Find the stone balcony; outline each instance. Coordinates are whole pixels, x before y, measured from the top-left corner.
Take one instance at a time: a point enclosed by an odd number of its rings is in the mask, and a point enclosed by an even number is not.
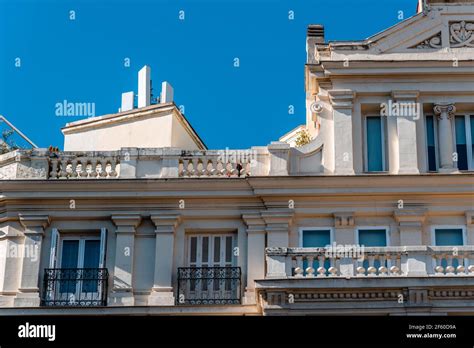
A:
[[[300,152],[285,143],[276,142],[264,147],[253,147],[247,150],[183,150],[176,148],[123,148],[118,151],[84,152],[50,152],[46,149],[16,150],[6,154],[0,155],[0,179],[47,179],[51,180],[62,179],[89,179],[172,178],[244,178],[248,176],[276,176],[296,174],[300,171],[300,160],[297,167],[291,164]],[[312,161],[311,157],[305,156],[307,162]]]
[[[439,246],[400,246],[390,247],[364,248],[363,253],[358,255],[333,253],[324,248],[266,248],[266,274],[264,278],[256,281],[256,287],[264,314],[290,315],[295,314],[349,315],[359,313],[391,315],[430,314],[445,315],[451,313],[468,313],[474,311],[474,246],[443,247]]]

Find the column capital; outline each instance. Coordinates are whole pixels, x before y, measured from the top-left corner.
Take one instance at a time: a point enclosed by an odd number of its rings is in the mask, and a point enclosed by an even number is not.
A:
[[[265,211],[261,213],[261,216],[266,224],[269,225],[277,224],[280,225],[291,225],[292,222],[294,217],[294,211],[289,209],[286,209],[282,210],[277,210],[273,211],[271,210]]]
[[[405,226],[421,226],[424,222],[426,218],[426,209],[415,209],[406,208],[402,209],[394,210],[393,216],[396,222],[398,222],[400,226],[404,225]]]
[[[111,216],[111,218],[117,228],[115,233],[135,233],[135,229],[137,228],[141,221],[141,216],[137,214],[116,214]]]
[[[329,98],[333,109],[352,109],[354,100],[356,95],[357,94],[353,91],[349,89],[335,89],[337,90],[332,90],[328,91],[329,95]]]
[[[32,228],[40,228],[44,229],[45,228],[50,224],[50,220],[49,216],[45,215],[29,215],[19,214],[19,219],[20,223],[24,228],[28,230]]]
[[[155,231],[157,233],[174,233],[175,230],[179,225],[182,221],[182,219],[181,215],[177,214],[163,214],[161,215],[153,215],[150,217],[156,228]]]
[[[436,104],[433,109],[435,114],[437,115],[439,119],[447,118],[451,119],[454,115],[456,111],[456,108],[454,104],[450,103],[451,104]]]
[[[266,225],[265,221],[262,217],[260,213],[252,213],[248,214],[243,214],[242,217],[243,220],[247,226],[247,232],[248,234],[255,233],[265,233],[265,229]]]
[[[355,212],[336,212],[334,213],[333,214],[334,220],[334,224],[336,228],[352,228],[355,226],[354,213]]]

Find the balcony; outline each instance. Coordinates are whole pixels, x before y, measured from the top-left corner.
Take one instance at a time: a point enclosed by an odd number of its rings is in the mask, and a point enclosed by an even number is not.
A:
[[[324,248],[266,248],[266,274],[264,279],[256,280],[256,290],[261,301],[260,305],[264,314],[291,315],[351,315],[355,314],[398,315],[444,315],[465,313],[471,315],[474,311],[474,246],[443,247],[439,246],[409,246],[405,247],[364,247],[361,254],[350,248],[340,252]]]
[[[267,262],[267,278],[291,278],[366,277],[405,277],[414,276],[418,277],[441,276],[474,276],[474,246],[439,247],[429,246],[415,246],[411,247],[368,247],[361,250],[349,249],[337,251],[324,248],[266,248]]]
[[[241,271],[240,267],[189,267],[187,268],[178,268],[178,284],[176,301],[178,305],[218,305],[241,304]]]
[[[74,268],[70,269],[45,269],[44,278],[42,306],[80,307],[103,306],[107,306],[108,276],[108,272],[106,268],[91,268],[77,269]]]

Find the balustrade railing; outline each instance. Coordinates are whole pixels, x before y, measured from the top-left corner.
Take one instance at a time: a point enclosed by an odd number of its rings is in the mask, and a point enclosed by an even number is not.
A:
[[[315,278],[338,277],[379,277],[402,276],[474,276],[474,246],[443,247],[417,246],[415,247],[379,247],[363,248],[361,252],[347,250],[342,253],[337,253],[325,248],[267,248],[266,252],[267,262],[267,278]]]

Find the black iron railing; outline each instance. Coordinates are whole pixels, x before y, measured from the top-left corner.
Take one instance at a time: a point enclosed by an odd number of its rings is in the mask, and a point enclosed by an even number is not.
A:
[[[187,268],[178,268],[178,286],[176,299],[177,305],[216,305],[241,304],[241,271],[240,267],[189,267]]]
[[[72,306],[76,307],[103,306],[107,306],[108,272],[106,268],[85,268],[81,269],[75,268],[65,268],[63,269],[45,269],[42,302],[42,306]]]

